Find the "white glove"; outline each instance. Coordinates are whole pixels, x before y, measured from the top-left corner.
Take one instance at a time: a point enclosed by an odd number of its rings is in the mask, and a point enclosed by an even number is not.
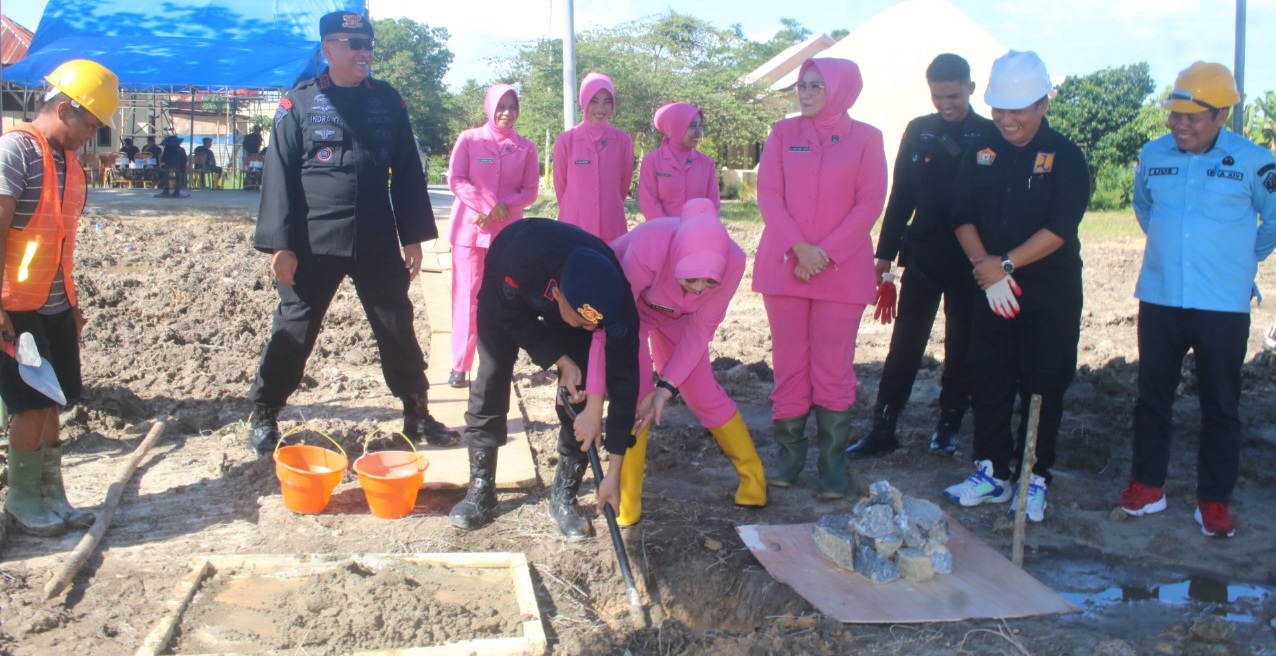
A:
[[[1019,312],[1020,308],[1016,298],[1022,294],[1021,289],[1010,275],[1006,275],[985,290],[988,302],[993,312],[1003,319],[1014,319]]]

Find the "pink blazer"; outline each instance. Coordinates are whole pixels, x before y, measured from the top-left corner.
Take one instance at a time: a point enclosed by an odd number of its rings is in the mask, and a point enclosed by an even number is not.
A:
[[[527,138],[514,134],[504,147],[500,146],[484,126],[464,131],[455,143],[449,166],[449,185],[458,200],[452,205],[449,238],[452,245],[486,248],[497,234],[512,221],[522,218],[523,210],[537,199],[539,176],[538,152],[534,144]],[[498,202],[504,202],[512,209],[508,221],[492,222],[481,228],[473,223],[478,214],[488,214]]]
[[[676,217],[681,215],[683,206],[687,200],[695,198],[707,198],[713,202],[715,210],[720,208],[720,197],[715,160],[695,149],[685,158],[679,157],[668,144],[649,152],[643,159],[639,177],[639,203],[641,212],[647,220],[664,217]]]
[[[628,134],[610,125],[605,128],[601,140],[596,143],[588,134],[585,127],[579,125],[560,134],[556,142],[553,157],[553,170],[555,190],[559,204],[559,220],[576,225],[608,242],[627,232],[624,202],[628,195],[634,170],[634,149],[632,139]]]
[[[870,230],[881,214],[885,202],[887,172],[881,131],[843,115],[822,144],[814,122],[801,116],[776,122],[763,150],[758,175],[758,204],[765,223],[755,262],[752,290],[765,294],[775,294],[866,305],[874,300],[876,284]],[[793,273],[798,262],[791,246],[804,241],[823,247],[829,255],[832,264],[808,283],[801,282]]]

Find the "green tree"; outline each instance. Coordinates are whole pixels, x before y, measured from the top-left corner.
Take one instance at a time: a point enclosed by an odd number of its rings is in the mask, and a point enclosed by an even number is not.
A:
[[[704,21],[674,11],[609,28],[586,31],[577,35],[577,69],[582,78],[588,71],[601,71],[612,77],[618,96],[613,124],[633,135],[639,156],[659,145],[661,137],[651,124],[655,110],[667,102],[686,101],[701,107],[706,113],[707,137],[701,148],[724,164],[735,164],[730,157],[744,158],[755,142],[764,139],[771,123],[781,117],[758,101],[767,91],[739,83],[740,77],[751,69],[741,56],[756,47],[736,29],[721,30]],[[516,55],[497,62],[501,79],[519,81],[521,101],[519,131],[544,149],[546,131],[554,139],[562,130],[561,68],[561,40],[540,40],[526,44]]]
[[[1050,105],[1050,125],[1085,148],[1092,180],[1104,165],[1124,166],[1133,162],[1146,139],[1133,128],[1133,122],[1145,105],[1145,101],[1155,87],[1146,62],[1114,68],[1107,68],[1084,76],[1068,76],[1058,88],[1058,96]]]
[[[373,74],[394,86],[404,98],[410,115],[414,132],[423,145],[429,146],[434,152],[444,152],[452,139],[449,133],[449,95],[442,81],[453,60],[453,55],[446,45],[450,35],[445,28],[433,28],[407,18],[374,20],[377,48]]]
[[[1244,135],[1255,143],[1276,152],[1276,92],[1269,91],[1253,99],[1244,109],[1243,124]]]

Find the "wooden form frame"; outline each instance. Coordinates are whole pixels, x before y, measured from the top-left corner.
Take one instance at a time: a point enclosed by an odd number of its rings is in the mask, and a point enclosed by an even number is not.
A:
[[[513,584],[513,591],[520,612],[530,618],[523,621],[523,637],[478,639],[440,645],[387,650],[356,651],[353,656],[521,656],[525,654],[541,655],[547,652],[547,641],[527,559],[524,553],[419,553],[415,554],[312,554],[307,556],[239,555],[197,557],[192,560],[192,571],[175,586],[169,599],[165,602],[166,610],[136,652],[134,656],[158,656],[165,652],[186,610],[203,582],[221,570],[255,570],[264,573],[289,568],[329,569],[352,561],[377,559],[391,560],[420,565],[478,569],[509,569]],[[258,652],[273,655],[276,651]]]

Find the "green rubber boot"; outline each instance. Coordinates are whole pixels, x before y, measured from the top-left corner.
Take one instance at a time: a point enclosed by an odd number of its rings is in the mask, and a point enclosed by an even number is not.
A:
[[[41,537],[53,537],[65,534],[68,528],[65,522],[46,506],[41,494],[41,483],[44,454],[42,450],[27,452],[15,450],[11,446],[8,451],[9,485],[5,502],[5,514],[16,529],[24,533]]]
[[[817,406],[815,410],[817,427],[817,436],[819,448],[818,468],[821,490],[818,497],[825,500],[835,500],[844,498],[849,492],[849,478],[847,470],[847,457],[845,452],[851,436],[852,424],[852,410],[834,411]]]
[[[769,485],[780,488],[787,488],[793,486],[804,467],[808,441],[805,435],[805,427],[809,412],[796,417],[773,421],[773,437],[778,447],[777,462],[773,475],[766,480]]]
[[[46,507],[65,522],[71,528],[91,528],[96,518],[92,512],[75,508],[70,504],[66,494],[62,473],[62,448],[59,446],[42,449],[44,456],[42,462],[42,475],[40,489]]]

